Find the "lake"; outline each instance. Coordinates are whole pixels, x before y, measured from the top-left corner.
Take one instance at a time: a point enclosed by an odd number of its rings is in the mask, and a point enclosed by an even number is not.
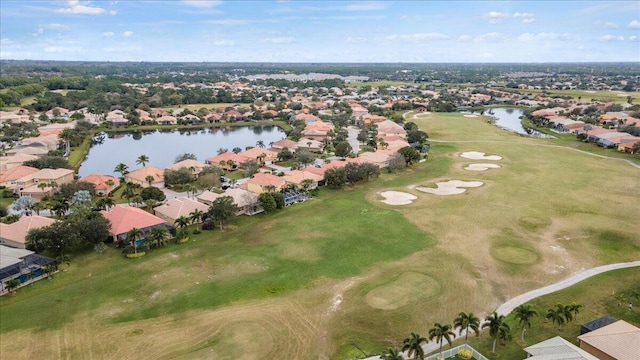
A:
[[[92,145],[88,155],[79,169],[79,176],[83,177],[91,173],[118,176],[120,175],[113,171],[118,163],[125,163],[131,171],[141,167],[136,164],[136,159],[141,155],[145,155],[150,158],[148,165],[164,168],[174,163],[175,157],[186,152],[196,155],[198,161],[203,162],[208,158],[217,155],[218,149],[225,148],[231,151],[235,146],[244,149],[248,146],[256,146],[256,141],[262,141],[268,148],[270,143],[280,140],[286,136],[285,132],[277,126],[247,126],[243,127],[212,128],[202,129],[176,129],[160,131],[160,130],[130,133],[107,133],[102,143]]]
[[[517,108],[489,108],[484,110],[483,115],[494,117],[495,119],[494,123],[501,128],[521,134],[533,137],[544,138],[554,138],[554,137],[529,128],[522,125],[520,117],[524,114],[522,110]],[[479,112],[473,112],[477,114]]]

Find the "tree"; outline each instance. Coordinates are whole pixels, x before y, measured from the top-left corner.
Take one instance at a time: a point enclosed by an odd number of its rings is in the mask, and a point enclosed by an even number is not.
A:
[[[217,173],[207,173],[198,177],[197,181],[196,181],[199,187],[203,189],[210,190],[214,188],[215,187],[221,187],[220,174],[219,172]]]
[[[279,160],[284,161],[286,161],[292,159],[294,156],[294,154],[290,151],[288,147],[284,147],[281,152],[277,156]]]
[[[71,200],[71,203],[75,205],[86,204],[90,204],[92,200],[92,197],[89,191],[85,190],[78,190],[73,196]]]
[[[342,141],[335,146],[335,154],[336,156],[344,158],[348,156],[352,151],[353,150],[351,146],[348,142],[349,141]]]
[[[155,179],[152,175],[148,175],[145,177],[145,181],[150,185],[148,186],[152,186],[153,183]]]
[[[74,182],[63,184],[59,186],[57,193],[64,198],[68,200],[72,200],[73,196],[79,191],[87,191],[92,198],[95,194],[95,184],[83,181],[74,181]]]
[[[493,314],[489,315],[485,318],[485,323],[480,327],[483,329],[489,327],[489,335],[493,338],[492,353],[495,353],[496,342],[497,342],[499,336],[502,337],[504,336],[500,334],[506,334],[510,333],[510,329],[509,325],[505,321],[505,315],[499,315],[494,310]]]
[[[157,226],[151,229],[150,229],[147,235],[147,238],[151,241],[155,243],[156,247],[160,247],[165,244],[166,240],[168,237],[169,233],[166,227],[162,226]]]
[[[422,343],[426,343],[427,339],[423,337],[416,333],[412,332],[409,338],[405,338],[403,341],[403,346],[402,350],[407,352],[407,356],[410,357],[414,354],[414,359],[419,359],[424,360],[424,351],[422,347]]]
[[[189,215],[189,218],[192,224],[193,223],[198,224],[197,227],[198,232],[200,230],[199,223],[203,220],[204,212],[198,209],[194,209]]]
[[[146,187],[140,192],[140,196],[141,196],[143,201],[150,200],[148,199],[153,199],[157,201],[157,202],[161,202],[165,200],[166,196],[162,190],[158,188],[154,187]]]
[[[327,186],[334,188],[340,188],[348,182],[346,173],[343,168],[334,168],[328,169],[325,173],[325,179]]]
[[[298,161],[305,166],[314,162],[315,158],[313,154],[307,149],[303,148],[299,148],[294,155],[297,161]]]
[[[473,312],[466,313],[461,311],[458,316],[454,319],[454,323],[453,325],[455,329],[459,329],[461,334],[463,329],[465,332],[465,345],[467,344],[468,336],[470,330],[474,332],[478,337],[480,333],[480,319],[475,316]]]
[[[389,348],[385,350],[381,354],[380,358],[383,360],[404,360],[404,358],[400,353],[397,348]]]
[[[127,239],[133,247],[134,251],[134,253],[137,253],[137,240],[141,238],[142,238],[143,234],[142,230],[139,229],[134,227],[127,234]]]
[[[52,169],[61,168],[65,168],[69,169],[71,168],[68,162],[65,158],[58,156],[52,156],[46,155],[37,159],[24,162],[23,165],[33,167],[39,169],[43,169],[48,168]]]
[[[143,167],[147,166],[146,165],[149,161],[149,157],[143,154],[138,157],[136,161],[136,164],[140,165]]]
[[[570,312],[572,313],[576,320],[577,320],[577,314],[578,316],[580,309],[584,306],[575,302],[572,302],[572,304],[568,305],[569,309]]]
[[[183,216],[179,216],[175,221],[175,225],[180,229],[183,231],[185,231],[187,226],[189,225],[190,221],[187,217]]]
[[[221,230],[223,229],[223,225],[235,216],[239,209],[231,196],[223,196],[218,198],[213,201],[208,212],[212,219],[218,222]]]
[[[118,163],[114,169],[114,172],[120,173],[122,178],[123,177],[128,173],[128,167],[127,165],[123,163]]]
[[[565,322],[569,322],[573,319],[571,311],[569,306],[565,306],[559,303],[557,303],[555,308],[548,309],[547,315],[544,317],[548,320],[551,320],[553,324],[557,324],[557,329],[562,331],[562,326]]]
[[[74,138],[74,134],[72,129],[67,128],[62,130],[62,131],[58,136],[59,139],[64,141],[65,143],[65,153],[67,156],[70,152],[70,141]]]
[[[232,150],[232,151],[234,154],[238,154],[243,151],[242,150],[240,147],[239,147],[234,147]]]
[[[185,160],[197,160],[197,156],[191,153],[184,153],[177,156],[176,157],[174,161],[174,164]]]
[[[15,292],[16,289],[20,286],[20,282],[19,279],[14,278],[9,280],[5,283],[7,289],[9,293]]]
[[[267,214],[268,213],[274,211],[277,209],[277,205],[271,193],[265,192],[263,193],[262,193],[258,196],[258,200],[261,206]]]
[[[522,328],[521,337],[521,341],[524,342],[524,338],[526,329],[531,327],[531,319],[535,316],[537,316],[537,311],[533,309],[530,304],[522,304],[514,309],[515,319],[519,320],[519,324],[520,324]]]
[[[414,163],[415,162],[419,161],[420,157],[420,155],[418,151],[412,147],[408,146],[407,146],[398,150],[399,155],[400,154],[404,157],[406,164],[410,165]]]
[[[406,168],[407,165],[405,159],[401,154],[397,153],[394,154],[390,156],[389,164],[387,168],[388,172],[392,172]]]
[[[33,209],[34,203],[35,205],[35,201],[32,197],[28,196],[20,196],[13,204],[13,209],[17,211],[22,211],[20,212],[27,211]]]
[[[244,168],[243,173],[246,177],[250,177],[254,175],[258,170],[261,166],[254,160],[250,159],[242,164],[243,170]]]
[[[442,358],[442,350],[443,340],[447,341],[450,347],[452,343],[452,339],[456,337],[456,334],[450,329],[452,329],[450,324],[443,325],[439,323],[435,323],[433,328],[429,329],[429,340],[433,340],[435,338],[436,342],[440,344],[440,355]]]

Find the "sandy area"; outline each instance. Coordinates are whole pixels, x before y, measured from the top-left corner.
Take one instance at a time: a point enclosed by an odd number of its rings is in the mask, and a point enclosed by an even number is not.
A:
[[[379,194],[385,198],[382,202],[391,205],[406,205],[412,203],[413,200],[417,199],[417,197],[411,194],[403,192],[395,191],[384,191]]]
[[[487,155],[483,152],[472,151],[468,151],[461,154],[460,155],[461,157],[474,160],[501,160],[502,158],[501,156],[495,155]]]
[[[473,163],[475,164],[470,164],[464,168],[465,170],[474,171],[485,171],[491,168],[500,168],[501,166],[496,164],[484,163]]]
[[[451,180],[446,182],[436,182],[437,188],[419,187],[414,188],[420,191],[437,195],[451,195],[462,194],[467,190],[465,188],[475,187],[479,187],[483,185],[483,182],[477,181],[471,181]]]
[[[478,116],[479,115],[471,114],[467,114],[463,115],[464,117],[473,118],[477,118]]]

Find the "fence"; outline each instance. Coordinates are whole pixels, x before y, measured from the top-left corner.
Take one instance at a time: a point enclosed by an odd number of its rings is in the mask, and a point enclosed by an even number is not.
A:
[[[455,358],[456,355],[459,349],[467,349],[472,351],[473,359],[478,360],[489,360],[485,356],[480,353],[470,346],[468,345],[460,345],[450,349],[443,349],[442,354],[442,358],[447,359],[451,358]],[[434,360],[440,357],[440,353],[439,352],[435,354],[427,357],[426,356],[425,360]]]

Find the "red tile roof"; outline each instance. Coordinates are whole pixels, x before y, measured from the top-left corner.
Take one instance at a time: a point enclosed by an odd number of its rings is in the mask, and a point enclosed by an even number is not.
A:
[[[143,229],[163,224],[166,222],[162,219],[143,210],[135,207],[125,206],[114,206],[108,211],[100,211],[111,224],[111,229],[110,234],[117,235],[125,234],[134,228]]]

